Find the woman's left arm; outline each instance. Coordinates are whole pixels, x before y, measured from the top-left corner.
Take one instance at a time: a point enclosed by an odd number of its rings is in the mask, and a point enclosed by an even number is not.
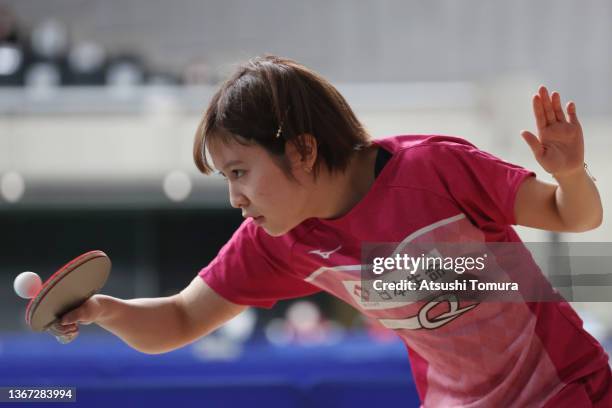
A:
[[[562,108],[559,94],[554,91],[550,97],[547,90],[543,85],[533,99],[533,108],[537,126],[538,136],[528,131],[523,131],[522,136],[531,149],[536,159],[543,169],[554,177],[558,185],[543,182],[533,177],[526,179],[519,188],[514,205],[516,224],[525,226],[559,232],[584,232],[595,228],[602,224],[603,212],[599,192],[584,166],[584,144],[583,133],[577,117],[575,103],[569,102],[566,107],[567,117]]]

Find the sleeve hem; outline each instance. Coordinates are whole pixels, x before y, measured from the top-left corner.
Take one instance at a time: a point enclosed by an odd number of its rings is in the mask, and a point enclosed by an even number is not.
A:
[[[511,192],[509,202],[510,207],[508,213],[510,215],[508,225],[516,225],[516,218],[514,210],[516,202],[516,198],[519,188],[528,177],[535,177],[536,173],[532,171],[528,170],[524,170],[518,177],[518,179],[514,186],[513,190]]]
[[[201,271],[198,275],[203,279],[205,283],[219,295],[228,301],[237,305],[257,307],[268,309],[272,308],[276,303],[276,301],[267,301],[263,300],[255,302],[245,302],[240,299],[233,296],[209,274]]]

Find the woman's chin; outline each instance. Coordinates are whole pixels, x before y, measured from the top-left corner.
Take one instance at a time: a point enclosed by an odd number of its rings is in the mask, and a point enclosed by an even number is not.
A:
[[[261,228],[269,235],[275,237],[281,236],[287,233],[291,228],[285,228],[271,225],[267,223],[263,223],[258,226]]]

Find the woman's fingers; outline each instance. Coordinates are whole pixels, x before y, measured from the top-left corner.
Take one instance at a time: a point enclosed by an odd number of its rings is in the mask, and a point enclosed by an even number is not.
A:
[[[78,336],[79,331],[77,323],[64,325],[57,321],[56,321],[47,329],[60,343],[65,344],[70,342]]]
[[[579,125],[579,121],[577,116],[575,103],[573,101],[569,101],[566,108],[568,115],[570,124],[571,123],[577,125]]]
[[[52,334],[57,335],[61,335],[70,333],[78,330],[78,325],[76,324],[72,324],[64,325],[58,322],[54,322],[48,329]]]
[[[77,323],[86,325],[92,323],[95,316],[95,310],[94,306],[95,302],[91,298],[86,301],[80,306],[68,312],[62,316],[60,321],[64,325]]]
[[[542,145],[537,137],[532,133],[526,130],[525,130],[521,132],[521,135],[527,144],[528,144],[532,151],[535,157],[538,158],[541,156],[542,152]]]
[[[536,121],[536,125],[538,129],[544,129],[548,124],[545,114],[541,98],[539,94],[535,94],[532,100],[533,109]]]
[[[560,94],[557,92],[553,92],[551,96],[552,98],[552,107],[557,121],[565,123],[567,122],[567,120],[563,111],[563,109],[561,105],[561,101]]]
[[[557,120],[553,109],[552,102],[548,93],[548,89],[544,86],[539,87],[539,94],[547,123],[548,124],[554,124]]]
[[[547,88],[544,86],[540,86],[537,93],[533,98],[533,108],[538,129],[542,129],[557,122],[566,123],[579,124],[576,114],[576,110],[574,102],[569,102],[566,106],[565,112],[562,108],[560,94],[556,91],[549,95]]]

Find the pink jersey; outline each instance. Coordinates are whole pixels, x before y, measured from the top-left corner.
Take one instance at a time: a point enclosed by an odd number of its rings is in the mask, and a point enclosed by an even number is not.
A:
[[[452,299],[425,304],[418,302],[401,306],[391,303],[365,301],[361,292],[361,251],[363,242],[521,242],[513,228],[515,195],[521,182],[534,173],[484,152],[462,139],[445,136],[409,135],[376,140],[375,144],[393,154],[365,197],[345,216],[335,220],[308,219],[282,237],[272,237],[249,220],[244,222],[214,260],[199,275],[219,294],[233,303],[271,308],[277,300],[305,296],[323,290],[347,302],[364,314],[396,332],[407,345],[416,384],[424,407],[499,407],[503,406],[540,407],[568,383],[607,365],[608,357],[596,340],[583,330],[581,320],[566,302],[493,302],[474,304]]]

